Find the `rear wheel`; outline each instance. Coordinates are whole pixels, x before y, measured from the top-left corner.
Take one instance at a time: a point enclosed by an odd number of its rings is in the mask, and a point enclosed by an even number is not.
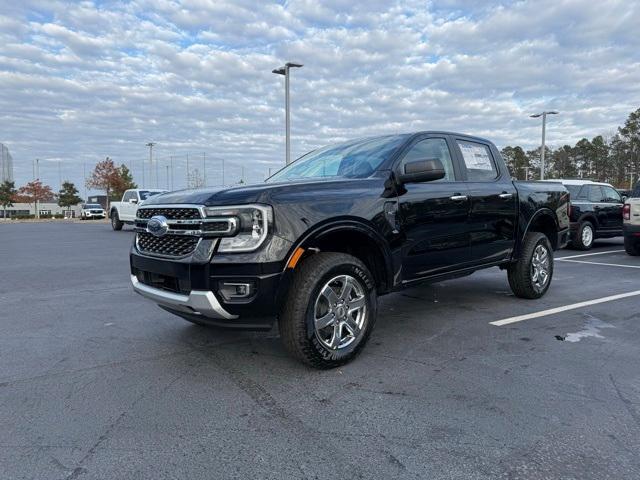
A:
[[[119,216],[117,210],[113,210],[111,214],[111,224],[112,228],[114,231],[118,231],[122,230],[124,223],[120,221]]]
[[[625,250],[628,255],[635,256],[640,256],[640,240],[629,236],[624,236],[624,244]]]
[[[578,249],[583,250],[588,250],[592,248],[595,237],[595,231],[594,227],[592,223],[588,221],[583,221],[579,226],[576,232],[575,237],[572,242],[572,245]]]
[[[544,234],[537,232],[531,232],[526,234],[523,243],[520,259],[515,263],[509,266],[508,271],[508,281],[513,292],[517,297],[530,299],[534,299],[542,297],[548,289],[552,280],[554,264],[553,259],[553,251],[550,243],[548,239]]]
[[[376,320],[377,302],[375,286],[372,275],[361,261],[350,255],[339,253],[318,253],[306,259],[296,270],[278,321],[280,333],[285,347],[295,357],[308,365],[323,369],[336,367],[345,364],[357,356],[367,342]]]

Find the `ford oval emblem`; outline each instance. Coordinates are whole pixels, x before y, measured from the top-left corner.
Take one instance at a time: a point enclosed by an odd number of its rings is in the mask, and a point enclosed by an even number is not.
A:
[[[148,220],[146,227],[146,231],[151,234],[157,237],[162,237],[168,232],[169,228],[166,217],[162,216],[154,216]]]

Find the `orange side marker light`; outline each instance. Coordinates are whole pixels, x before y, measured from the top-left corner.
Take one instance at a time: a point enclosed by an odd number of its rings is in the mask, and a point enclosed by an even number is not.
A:
[[[287,265],[287,268],[292,269],[296,266],[299,260],[304,252],[304,248],[298,247],[294,252],[289,261]]]

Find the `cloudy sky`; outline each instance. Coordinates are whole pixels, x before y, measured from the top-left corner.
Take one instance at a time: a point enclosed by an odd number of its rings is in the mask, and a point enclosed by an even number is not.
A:
[[[151,185],[146,142],[155,141],[160,187],[167,185],[166,166],[173,156],[175,189],[185,185],[186,159],[202,172],[204,155],[208,185],[220,185],[223,157],[227,184],[239,180],[243,164],[247,181],[257,181],[284,162],[283,78],[270,72],[288,60],[305,64],[292,75],[292,149],[294,157],[323,144],[372,134],[430,129],[447,129],[489,137],[501,147],[515,143],[531,148],[539,142],[540,124],[527,115],[546,109],[558,109],[562,114],[549,120],[548,140],[553,146],[614,131],[631,111],[640,107],[640,2],[625,0],[543,0],[512,2],[443,1],[263,0],[154,0],[65,2],[53,0],[0,0],[0,141],[8,145],[14,157],[16,182],[20,185],[32,178],[32,159],[40,158],[40,177],[57,189],[60,175],[82,185],[84,173],[106,156],[132,167],[137,182],[142,182],[142,161],[146,160],[146,184]]]

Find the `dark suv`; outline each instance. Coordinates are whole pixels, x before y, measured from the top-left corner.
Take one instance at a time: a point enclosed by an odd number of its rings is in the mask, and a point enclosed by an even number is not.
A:
[[[561,182],[569,190],[571,203],[570,218],[571,246],[581,250],[589,250],[593,245],[594,240],[598,238],[609,238],[623,235],[623,218],[622,214],[623,202],[621,195],[615,188],[608,184],[595,182],[588,180],[549,180]]]

